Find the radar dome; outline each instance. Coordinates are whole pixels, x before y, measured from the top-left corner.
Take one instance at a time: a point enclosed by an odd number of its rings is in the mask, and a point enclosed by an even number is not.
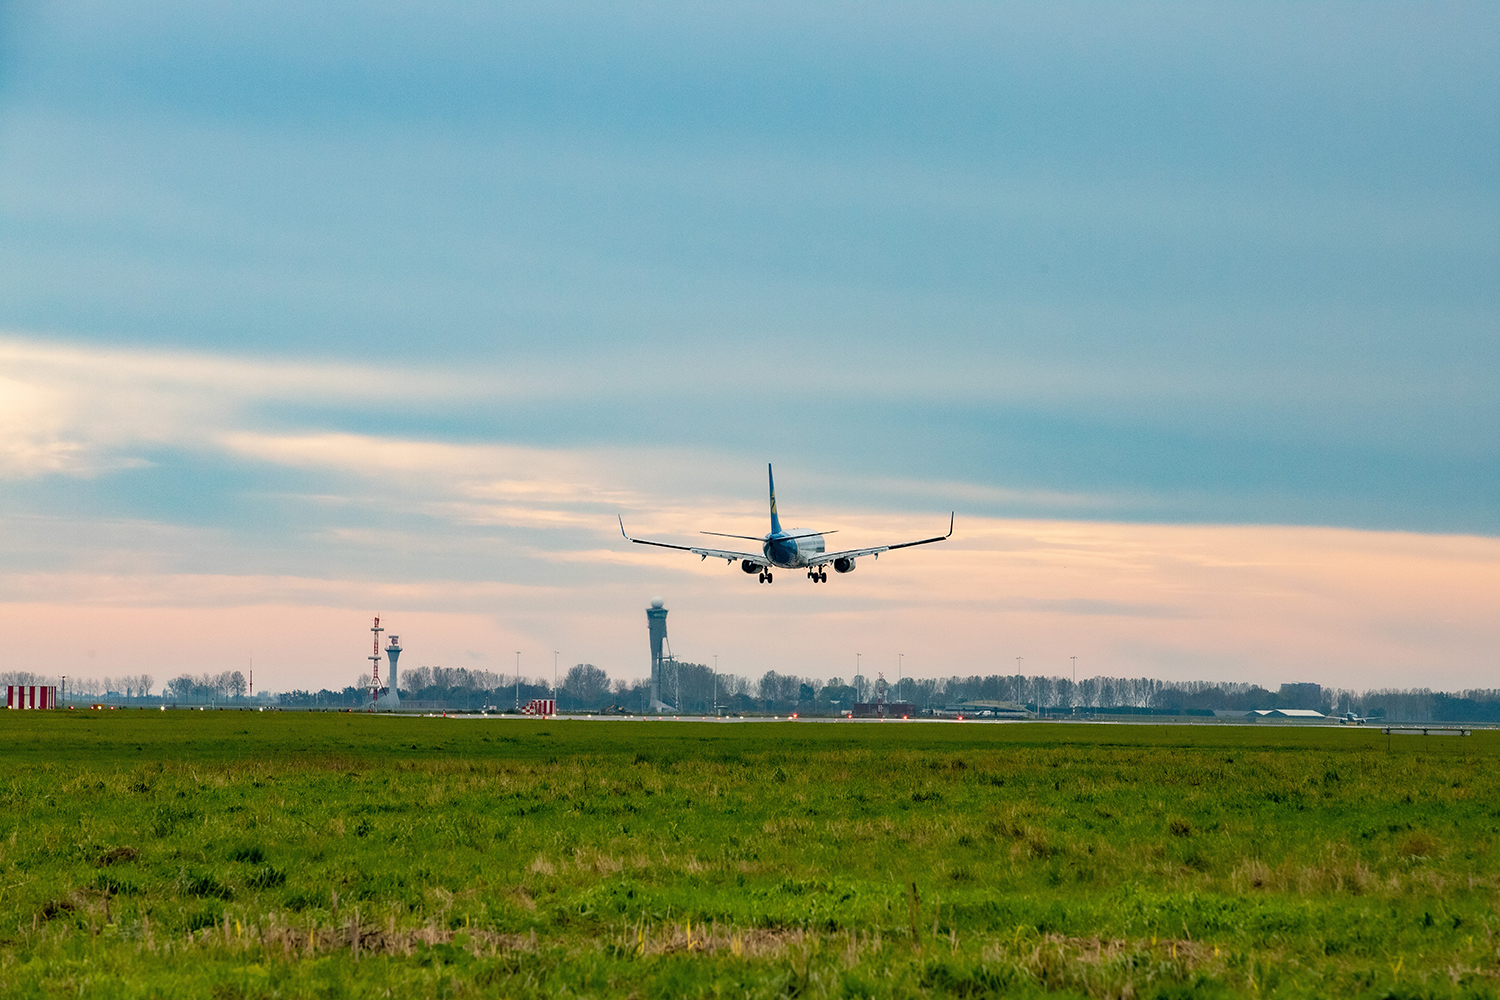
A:
[[[651,607],[657,609],[664,607],[664,600],[659,597],[651,599]]]

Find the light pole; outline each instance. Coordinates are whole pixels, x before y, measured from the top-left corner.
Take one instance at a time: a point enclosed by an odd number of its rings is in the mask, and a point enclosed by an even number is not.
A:
[[[554,683],[553,687],[554,701],[556,700],[558,688],[558,658],[560,651],[554,650]]]
[[[718,654],[714,654],[714,664],[712,681],[713,683],[713,703],[715,716],[718,717],[717,696]]]
[[[1074,704],[1073,705],[1073,714],[1076,715],[1077,705],[1076,656],[1069,656],[1072,663],[1073,685],[1072,692]]]
[[[900,699],[901,685],[903,673],[904,653],[898,653],[898,679],[896,687],[897,698]]]
[[[519,695],[520,673],[520,651],[516,651],[516,677],[515,700],[515,709],[519,715]]]
[[[1017,701],[1024,705],[1024,692],[1021,691],[1022,677],[1021,672],[1022,668],[1021,666],[1023,657],[1017,655],[1016,659],[1017,663],[1016,685],[1017,691]]]

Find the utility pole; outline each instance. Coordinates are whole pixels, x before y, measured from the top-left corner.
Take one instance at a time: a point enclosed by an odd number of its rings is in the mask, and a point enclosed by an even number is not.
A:
[[[516,673],[515,706],[517,713],[519,713],[519,695],[520,673],[520,651],[516,651]]]
[[[904,653],[898,653],[898,679],[896,689],[897,699],[900,699]]]
[[[1076,656],[1069,656],[1072,662],[1073,682],[1073,715],[1077,713],[1077,692],[1076,669]]]
[[[553,689],[554,697],[554,701],[556,700],[558,691],[558,656],[560,655],[560,651],[554,650],[554,684]]]
[[[717,705],[717,686],[718,664],[718,654],[714,654],[714,664],[712,681],[713,685],[713,699],[714,713],[717,719],[719,712]]]

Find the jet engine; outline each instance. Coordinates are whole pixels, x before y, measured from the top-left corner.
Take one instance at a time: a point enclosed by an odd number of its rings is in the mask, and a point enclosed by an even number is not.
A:
[[[744,573],[749,574],[753,574],[762,571],[762,567],[758,564],[750,560],[742,560],[741,568]]]
[[[845,558],[841,557],[833,560],[833,567],[837,573],[844,574],[852,572],[855,567],[855,560],[852,558]]]

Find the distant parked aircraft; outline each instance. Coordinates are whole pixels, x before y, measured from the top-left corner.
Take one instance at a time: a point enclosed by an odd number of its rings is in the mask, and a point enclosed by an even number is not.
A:
[[[826,566],[831,565],[838,574],[853,572],[857,557],[878,556],[883,552],[946,540],[952,535],[954,518],[951,512],[949,531],[944,535],[910,541],[826,553],[824,535],[835,532],[816,532],[797,529],[783,530],[777,512],[773,471],[768,463],[768,481],[770,489],[770,532],[764,536],[743,536],[705,531],[700,533],[762,542],[761,552],[757,554],[682,545],[630,537],[624,528],[623,517],[619,518],[622,535],[630,542],[688,551],[705,559],[709,557],[723,558],[732,563],[738,560],[744,573],[758,573],[760,583],[773,583],[773,568],[805,568],[811,581],[827,583]]]

